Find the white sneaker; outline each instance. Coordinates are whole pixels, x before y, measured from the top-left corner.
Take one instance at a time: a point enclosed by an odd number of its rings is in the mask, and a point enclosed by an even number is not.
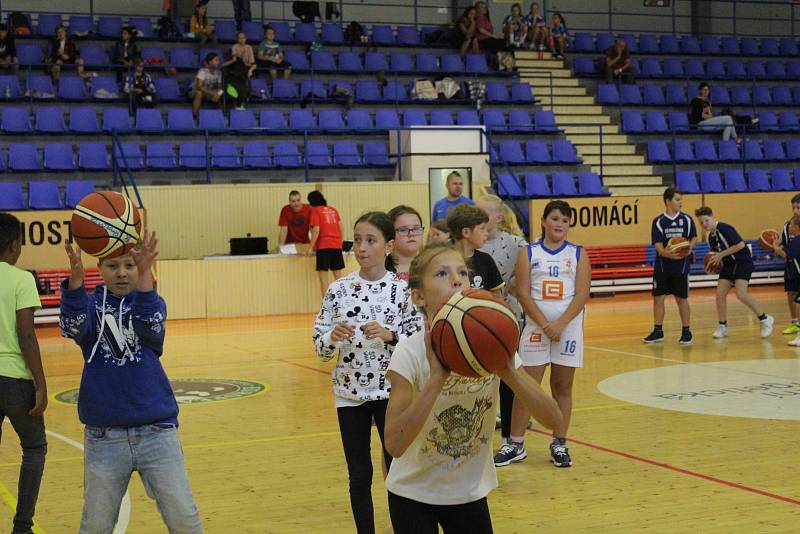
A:
[[[764,320],[760,321],[760,334],[763,339],[770,336],[773,330],[774,318],[768,315]]]
[[[789,346],[800,347],[800,333],[795,339],[789,342],[788,343]]]
[[[728,337],[728,326],[726,325],[720,324],[711,336],[715,339],[719,339],[723,338]]]

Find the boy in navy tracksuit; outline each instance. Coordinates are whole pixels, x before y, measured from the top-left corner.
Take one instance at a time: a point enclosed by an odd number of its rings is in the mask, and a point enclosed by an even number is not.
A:
[[[784,224],[781,233],[781,238],[780,242],[773,245],[774,252],[779,256],[786,260],[784,272],[784,288],[787,295],[787,300],[790,314],[791,322],[781,333],[785,335],[800,334],[800,321],[798,318],[798,306],[796,300],[800,291],[800,259],[788,257],[787,252],[793,238],[788,231],[791,219]],[[791,198],[792,217],[800,216],[800,194],[796,194]]]
[[[727,295],[731,288],[735,286],[737,298],[757,315],[760,322],[761,337],[767,338],[772,332],[774,319],[763,311],[762,307],[748,292],[749,283],[754,267],[751,252],[735,228],[725,223],[716,220],[710,207],[705,206],[696,210],[695,214],[701,226],[708,234],[708,240],[711,251],[711,265],[717,265],[721,266],[716,296],[716,302],[719,324],[712,337],[719,339],[728,336],[726,305]]]
[[[157,253],[157,238],[146,234],[140,249],[119,257],[100,259],[99,268],[105,284],[100,286],[90,296],[83,287],[84,273],[79,249],[66,244],[65,248],[70,261],[71,275],[62,284],[60,327],[64,336],[74,339],[81,348],[85,360],[79,392],[78,407],[79,419],[86,425],[84,436],[84,505],[79,534],[111,533],[117,520],[121,503],[133,471],[138,471],[148,494],[154,499],[171,534],[200,534],[202,528],[187,476],[177,431],[178,407],[168,379],[160,363],[165,334],[166,304],[154,289],[151,267]]]
[[[800,215],[795,215],[790,220],[785,223],[783,239],[787,244],[782,249],[788,264],[790,262],[797,266],[800,261],[800,239],[797,237],[800,236]],[[796,338],[788,343],[791,346],[800,347],[800,333]],[[800,297],[796,297],[795,303],[800,304]]]

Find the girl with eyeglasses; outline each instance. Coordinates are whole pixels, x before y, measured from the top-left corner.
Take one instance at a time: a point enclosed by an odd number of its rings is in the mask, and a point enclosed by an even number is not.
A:
[[[414,208],[404,205],[398,205],[390,210],[388,214],[394,224],[395,238],[393,256],[396,266],[397,277],[407,281],[411,263],[418,254],[423,244],[423,238],[424,228],[420,214]]]

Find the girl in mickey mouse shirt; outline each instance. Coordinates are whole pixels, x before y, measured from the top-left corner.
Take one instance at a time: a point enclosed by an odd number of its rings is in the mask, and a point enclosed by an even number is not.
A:
[[[407,283],[396,275],[391,257],[395,235],[394,224],[389,216],[381,212],[369,212],[358,218],[354,228],[354,252],[361,269],[337,280],[327,290],[312,333],[317,355],[324,361],[330,361],[338,351],[337,361],[332,373],[335,402],[349,476],[351,506],[358,534],[375,533],[371,488],[373,471],[370,452],[371,426],[374,419],[382,444],[386,409],[391,388],[385,377],[393,350],[399,339],[406,338],[423,328],[422,316],[412,304]],[[383,454],[387,469],[392,460],[384,447]]]

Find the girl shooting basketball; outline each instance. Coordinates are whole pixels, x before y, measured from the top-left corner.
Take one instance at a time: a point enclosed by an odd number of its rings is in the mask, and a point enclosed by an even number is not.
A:
[[[486,496],[497,484],[491,447],[500,378],[508,384],[542,424],[550,428],[562,426],[560,410],[537,384],[512,364],[495,375],[473,378],[449,374],[431,350],[430,324],[425,329],[400,342],[394,352],[387,375],[392,384],[392,393],[386,415],[386,448],[394,458],[386,482],[389,493],[389,509],[395,534],[434,534],[442,526],[445,534],[466,532],[481,534],[493,532]],[[468,269],[462,255],[449,244],[430,244],[412,262],[409,280],[413,301],[423,312],[428,323],[452,295],[470,287]]]
[[[384,422],[390,387],[385,375],[393,350],[399,339],[407,337],[421,328],[421,315],[411,304],[408,285],[394,273],[391,255],[395,237],[394,225],[387,214],[380,212],[369,212],[358,218],[354,228],[354,251],[361,270],[334,281],[327,290],[312,334],[318,356],[325,362],[339,354],[332,374],[336,407],[349,478],[351,506],[358,534],[375,533],[371,486],[373,474],[370,450],[371,425],[374,419],[382,444],[384,439]],[[391,462],[391,457],[383,450],[387,467]]]
[[[541,221],[543,234],[540,240],[528,246],[526,253],[519,255],[516,272],[517,290],[516,295],[526,314],[526,326],[521,335],[519,353],[528,374],[541,384],[546,367],[551,366],[550,381],[551,391],[563,415],[562,423],[555,427],[550,448],[551,459],[556,467],[568,467],[572,464],[565,442],[572,409],[572,388],[575,370],[583,364],[583,330],[584,308],[590,292],[591,272],[589,261],[581,247],[566,241],[570,217],[570,206],[566,201],[554,200],[546,205]],[[505,465],[525,458],[527,454],[523,446],[525,429],[529,418],[526,405],[515,401],[513,410],[511,444],[502,447],[495,459],[496,465]]]

